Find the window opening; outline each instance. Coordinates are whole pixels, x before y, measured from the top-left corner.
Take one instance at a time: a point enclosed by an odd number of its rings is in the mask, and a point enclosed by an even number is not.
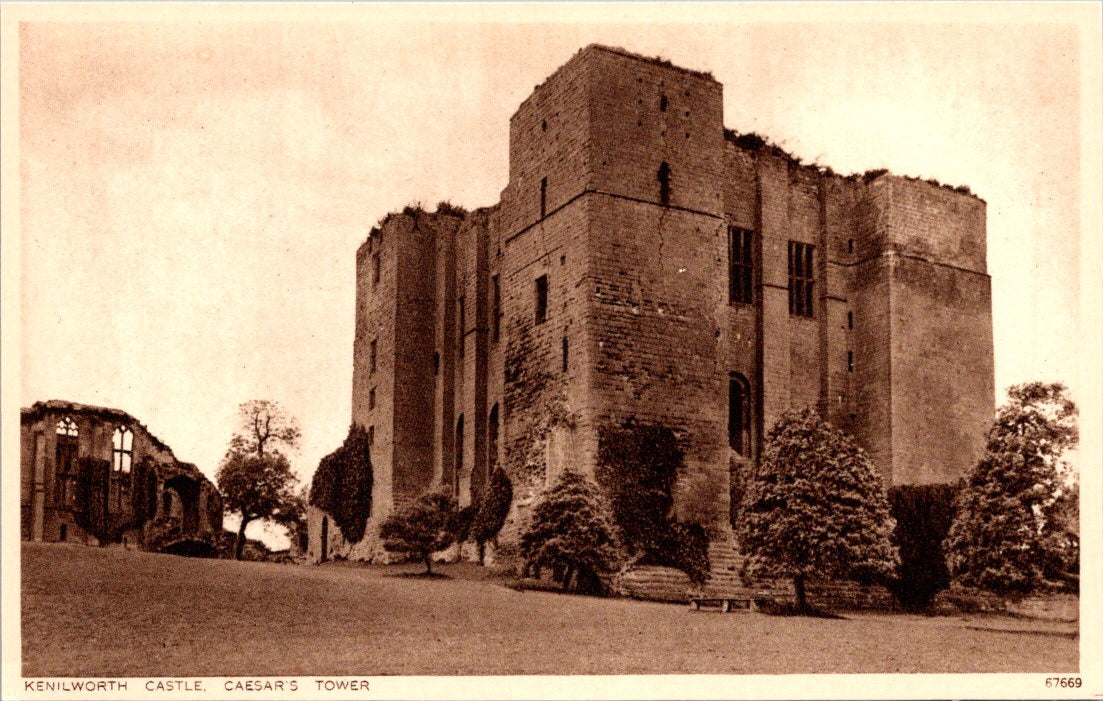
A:
[[[671,170],[668,162],[662,162],[657,173],[657,178],[660,188],[659,194],[660,204],[666,206],[670,204],[671,188],[670,184]]]
[[[452,483],[453,495],[458,497],[459,491],[460,476],[463,468],[464,436],[464,418],[462,414],[458,418],[456,425],[455,456],[455,466]]]
[[[540,324],[547,320],[548,303],[548,282],[547,275],[542,275],[535,280],[535,323]]]
[[[465,325],[465,296],[461,295],[458,299],[457,324],[458,342],[458,354],[460,358],[464,357]]]
[[[667,96],[663,95],[660,98],[659,107],[660,111],[665,112],[668,106],[668,100]]]
[[[729,227],[729,304],[741,303],[748,304],[753,302],[752,282],[753,278],[752,247],[753,232],[748,230],[735,227]]]
[[[814,316],[813,297],[814,286],[813,263],[814,246],[790,240],[788,250],[789,298],[789,310],[791,315],[810,318]]]
[[[847,364],[848,372],[854,372],[854,366],[853,351],[847,351]]]
[[[380,279],[380,257],[379,253],[375,253],[372,257],[372,280],[373,286],[379,283]]]
[[[497,466],[498,460],[499,415],[499,409],[496,402],[492,407],[488,419],[488,467],[487,476],[489,482],[489,476]]]
[[[853,329],[853,312],[848,310],[847,315],[847,323],[848,329]]]
[[[562,342],[562,371],[567,373],[569,365],[569,341],[568,337],[563,337]]]
[[[542,218],[546,216],[547,193],[547,178],[545,177],[541,179],[540,188],[540,217]]]
[[[375,408],[376,404],[376,391],[374,387],[369,390],[369,410]]]
[[[113,436],[113,468],[115,472],[129,473],[131,469],[133,434],[129,428],[124,426],[120,426],[115,429]]]
[[[369,348],[369,372],[374,373],[377,368],[377,341],[374,339],[370,341]]]
[[[501,312],[500,283],[499,276],[496,275],[492,277],[491,322],[491,333],[492,341],[497,342],[500,336],[500,322]]]

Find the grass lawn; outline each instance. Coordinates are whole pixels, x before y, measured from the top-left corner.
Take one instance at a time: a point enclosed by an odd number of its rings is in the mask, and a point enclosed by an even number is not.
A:
[[[756,613],[693,613],[686,606],[513,590],[479,579],[482,570],[462,565],[440,567],[455,578],[427,580],[392,576],[417,567],[303,566],[193,559],[131,551],[64,545],[22,544],[22,643],[24,676],[154,676],[714,673],[1077,672],[1079,642],[1074,625],[1000,617],[936,618],[908,615],[846,614],[842,620],[768,616]]]

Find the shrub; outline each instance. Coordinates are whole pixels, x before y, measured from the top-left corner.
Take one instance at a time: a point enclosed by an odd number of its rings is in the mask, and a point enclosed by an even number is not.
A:
[[[879,475],[863,451],[846,435],[832,428],[810,409],[783,414],[767,435],[762,468],[749,484],[737,530],[739,542],[748,556],[749,573],[792,578],[799,610],[808,611],[805,584],[811,577],[854,578],[867,581],[890,575],[898,563],[898,555],[890,540],[894,525]]]
[[[1053,534],[1067,531],[1068,525],[1062,516],[1061,497],[1069,487],[1070,467],[1060,456],[1077,443],[1076,406],[1065,395],[1065,385],[1033,382],[1008,389],[1009,402],[1001,406],[988,433],[985,454],[970,473],[955,502],[956,514],[944,545],[953,584],[981,588],[1000,594],[1026,595],[1044,583],[1044,564],[1052,560]]]
[[[491,473],[488,486],[479,496],[475,506],[471,527],[470,534],[479,546],[479,558],[482,563],[485,544],[497,536],[505,522],[512,502],[512,484],[503,469],[497,468]]]
[[[330,515],[346,540],[356,542],[363,538],[367,520],[371,515],[373,476],[370,454],[370,441],[366,430],[358,424],[352,424],[344,442],[338,449],[321,460],[312,480],[309,502]]]
[[[921,609],[927,607],[936,593],[950,585],[950,579],[942,546],[953,519],[953,503],[958,486],[947,484],[927,485],[905,485],[894,487],[889,491],[890,511],[897,524],[892,538],[899,549],[901,563],[897,577],[891,580],[890,587],[900,603],[907,609]]]
[[[390,552],[405,553],[425,564],[427,574],[431,574],[431,555],[446,548],[456,540],[456,502],[451,496],[439,493],[430,493],[420,497],[413,503],[400,509],[385,520],[379,527],[384,549]]]
[[[598,573],[609,570],[618,558],[613,526],[608,516],[608,506],[596,486],[582,475],[568,470],[561,474],[556,483],[544,493],[535,508],[530,523],[521,538],[521,554],[526,563],[526,571],[548,567],[556,573],[556,579],[564,589],[570,589],[573,580],[575,590],[597,593],[602,589]]]

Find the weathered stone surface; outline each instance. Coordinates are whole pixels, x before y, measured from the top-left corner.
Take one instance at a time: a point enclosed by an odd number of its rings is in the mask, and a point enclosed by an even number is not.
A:
[[[968,193],[887,174],[845,177],[800,163],[769,144],[723,129],[722,86],[710,76],[606,47],[590,45],[557,70],[522,103],[510,121],[510,176],[498,205],[470,213],[408,211],[386,217],[358,252],[352,419],[374,429],[375,520],[424,489],[444,488],[466,505],[481,489],[492,465],[503,465],[513,482],[514,504],[503,531],[488,550],[499,564],[510,560],[534,498],[564,468],[593,473],[600,427],[632,417],[675,429],[685,449],[684,478],[712,472],[729,481],[729,377],[744,377],[750,394],[749,450],[735,462],[756,464],[765,432],[783,411],[811,405],[860,440],[889,484],[949,481],[962,474],[978,456],[994,404],[990,288],[985,266],[985,203]],[[789,242],[814,246],[812,317],[793,316],[789,307]],[[729,232],[732,226],[752,232],[753,295],[749,303],[729,302]],[[719,562],[711,587],[735,586],[733,562]],[[375,340],[376,366],[371,370],[369,346]],[[730,509],[728,490],[723,492],[721,513]],[[373,256],[379,256],[379,282],[375,281]]]

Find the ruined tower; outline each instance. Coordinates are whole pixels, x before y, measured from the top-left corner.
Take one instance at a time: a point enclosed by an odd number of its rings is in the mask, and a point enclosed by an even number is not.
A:
[[[514,527],[535,495],[566,466],[593,473],[601,430],[630,418],[675,430],[686,453],[680,483],[705,472],[730,483],[740,466],[757,462],[764,433],[785,410],[814,406],[831,422],[858,437],[889,484],[947,482],[961,475],[980,454],[994,402],[990,286],[985,265],[985,203],[966,191],[878,172],[846,177],[802,163],[756,136],[724,129],[722,87],[711,75],[596,44],[583,49],[534,90],[511,118],[509,180],[497,205],[468,213],[449,206],[432,213],[407,208],[382,220],[357,253],[356,340],[354,350],[353,419],[372,433],[376,486],[372,521],[428,489],[445,489],[469,504],[496,465],[505,467],[514,483]],[[368,535],[351,556],[376,557],[380,551]],[[730,490],[719,490],[715,497],[727,511]],[[312,552],[322,550],[312,526]],[[517,536],[508,523],[502,541]]]

